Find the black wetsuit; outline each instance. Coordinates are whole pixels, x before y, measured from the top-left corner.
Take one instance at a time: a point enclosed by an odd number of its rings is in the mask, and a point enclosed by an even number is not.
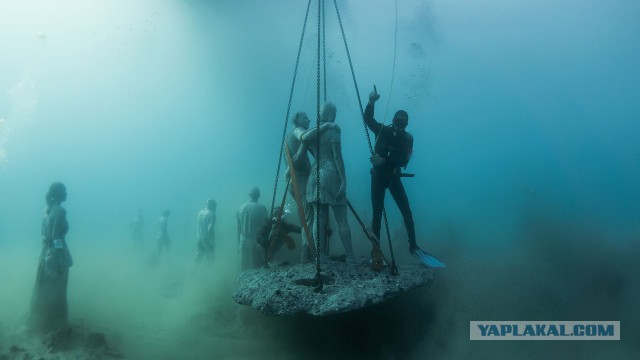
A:
[[[413,137],[404,130],[396,131],[392,125],[384,126],[374,119],[374,106],[370,102],[365,108],[364,119],[367,126],[376,136],[375,152],[385,159],[385,163],[371,168],[371,196],[373,216],[371,226],[374,233],[379,240],[380,236],[381,220],[386,188],[388,188],[403,217],[411,247],[416,245],[414,222],[407,195],[401,180],[400,169],[406,167],[412,152],[413,144]]]

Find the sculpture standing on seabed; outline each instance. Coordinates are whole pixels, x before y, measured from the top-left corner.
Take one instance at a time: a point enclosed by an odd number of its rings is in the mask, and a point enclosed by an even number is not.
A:
[[[353,252],[350,229],[347,220],[346,175],[341,149],[341,134],[339,126],[334,123],[337,111],[334,103],[328,102],[324,105],[320,118],[321,128],[319,136],[319,153],[315,154],[316,150],[317,132],[316,127],[310,130],[302,136],[302,140],[307,146],[310,152],[314,155],[316,163],[312,165],[306,192],[306,198],[311,207],[310,221],[313,225],[313,234],[320,239],[324,239],[329,221],[329,206],[333,209],[338,228],[340,238],[345,250],[347,263],[354,264],[359,262]],[[322,259],[329,254],[321,254]],[[317,213],[319,218],[319,224],[316,220]],[[319,178],[319,192],[317,190]]]

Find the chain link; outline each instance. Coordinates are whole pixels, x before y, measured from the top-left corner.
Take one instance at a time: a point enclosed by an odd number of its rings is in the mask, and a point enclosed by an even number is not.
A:
[[[324,84],[323,88],[324,92],[324,101],[326,104],[327,98],[327,86],[326,63],[326,36],[325,15],[325,11],[324,0],[322,0],[322,34],[323,56],[323,70],[324,74],[323,75]]]

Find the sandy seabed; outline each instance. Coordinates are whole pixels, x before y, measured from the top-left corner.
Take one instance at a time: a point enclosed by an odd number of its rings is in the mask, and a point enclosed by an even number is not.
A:
[[[575,255],[558,258],[558,265],[540,239],[533,243],[543,248],[539,254],[534,248],[524,255],[513,252],[481,253],[450,240],[451,249],[434,249],[450,266],[437,273],[433,283],[380,304],[343,314],[322,317],[306,316],[266,316],[248,307],[236,304],[232,299],[239,273],[234,237],[220,235],[214,264],[195,265],[195,240],[173,241],[171,253],[161,257],[155,256],[155,244],[148,242],[136,248],[125,237],[83,243],[74,236],[68,240],[75,262],[71,269],[68,293],[70,322],[74,330],[75,340],[73,349],[51,352],[50,338],[28,338],[25,331],[40,245],[32,242],[0,243],[0,360],[37,359],[186,359],[467,359],[472,357],[480,359],[597,359],[601,358],[636,359],[639,349],[633,338],[638,332],[636,272],[637,246],[623,252],[607,251],[598,243],[581,241]],[[622,340],[618,342],[537,341],[523,342],[469,342],[469,321],[501,319],[563,319],[567,318],[621,320]],[[557,250],[561,242],[550,241],[556,252],[571,255],[574,248],[567,245],[567,251]],[[400,264],[413,260],[399,248],[397,258]],[[545,254],[546,267],[540,267],[541,254]],[[87,347],[94,340],[95,348]]]
[[[0,280],[6,290],[0,293],[0,359],[104,359],[115,358],[138,359],[243,359],[266,358],[273,359],[322,358],[318,351],[326,353],[327,349],[318,349],[321,343],[336,342],[340,347],[368,349],[357,342],[367,342],[358,333],[358,327],[367,325],[356,321],[353,328],[344,329],[344,318],[337,317],[327,322],[315,317],[282,317],[266,316],[248,307],[237,304],[232,299],[240,272],[234,242],[218,245],[213,263],[194,264],[195,246],[191,241],[173,241],[171,253],[159,256],[152,242],[137,247],[124,238],[80,245],[73,237],[68,242],[74,258],[68,289],[69,317],[71,329],[70,340],[58,347],[52,339],[56,334],[43,337],[27,336],[26,326],[39,249],[35,244],[5,249],[1,254],[0,260],[9,271],[1,271]],[[348,338],[353,331],[358,340],[352,344]],[[336,336],[329,328],[341,328]]]
[[[221,358],[254,358],[257,343],[262,352],[269,343],[267,334],[256,334],[261,315],[245,307],[236,304],[231,298],[238,274],[237,262],[231,247],[221,247],[213,264],[202,263],[197,267],[193,260],[195,254],[186,242],[175,244],[171,253],[158,256],[152,244],[137,247],[122,240],[91,245],[77,244],[71,239],[70,246],[75,262],[70,271],[68,294],[70,324],[74,334],[73,347],[64,351],[52,349],[47,338],[27,337],[25,325],[27,321],[39,250],[36,246],[10,249],[2,253],[3,268],[8,269],[0,274],[0,283],[4,284],[0,297],[0,359],[42,358],[47,359],[124,357],[131,359],[178,359]],[[106,353],[87,350],[87,336],[103,333],[106,345],[112,351]]]

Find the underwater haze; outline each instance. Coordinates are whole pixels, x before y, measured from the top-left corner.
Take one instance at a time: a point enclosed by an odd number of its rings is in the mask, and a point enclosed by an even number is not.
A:
[[[412,206],[419,245],[447,263],[431,284],[381,304],[345,314],[326,317],[268,317],[232,301],[239,270],[234,215],[254,185],[262,189],[261,203],[271,206],[283,132],[307,3],[301,0],[59,0],[0,0],[0,293],[0,355],[10,347],[13,334],[25,325],[40,252],[40,228],[48,185],[61,180],[67,187],[68,243],[75,262],[69,273],[69,320],[105,334],[109,343],[130,359],[538,359],[637,359],[640,354],[640,264],[640,2],[633,0],[446,1],[442,0],[337,0],[362,104],[375,84],[380,95],[375,118],[389,123],[396,109],[406,109],[415,147],[406,171],[417,175],[403,180]],[[369,148],[333,1],[326,1],[327,99],[336,103],[346,169],[348,197],[365,219],[370,219]],[[469,341],[469,321],[621,321],[621,341]],[[291,113],[302,110],[316,123],[317,1],[312,1],[291,103]],[[196,216],[210,197],[217,201],[216,250],[214,266],[195,266]],[[398,262],[412,262],[400,212],[388,195],[389,225]],[[172,252],[160,262],[156,257],[156,219],[168,208]],[[133,244],[129,223],[139,208],[145,216],[144,245]],[[350,218],[356,253],[369,255],[367,241],[354,219]],[[284,191],[284,164],[279,173],[278,196]]]

